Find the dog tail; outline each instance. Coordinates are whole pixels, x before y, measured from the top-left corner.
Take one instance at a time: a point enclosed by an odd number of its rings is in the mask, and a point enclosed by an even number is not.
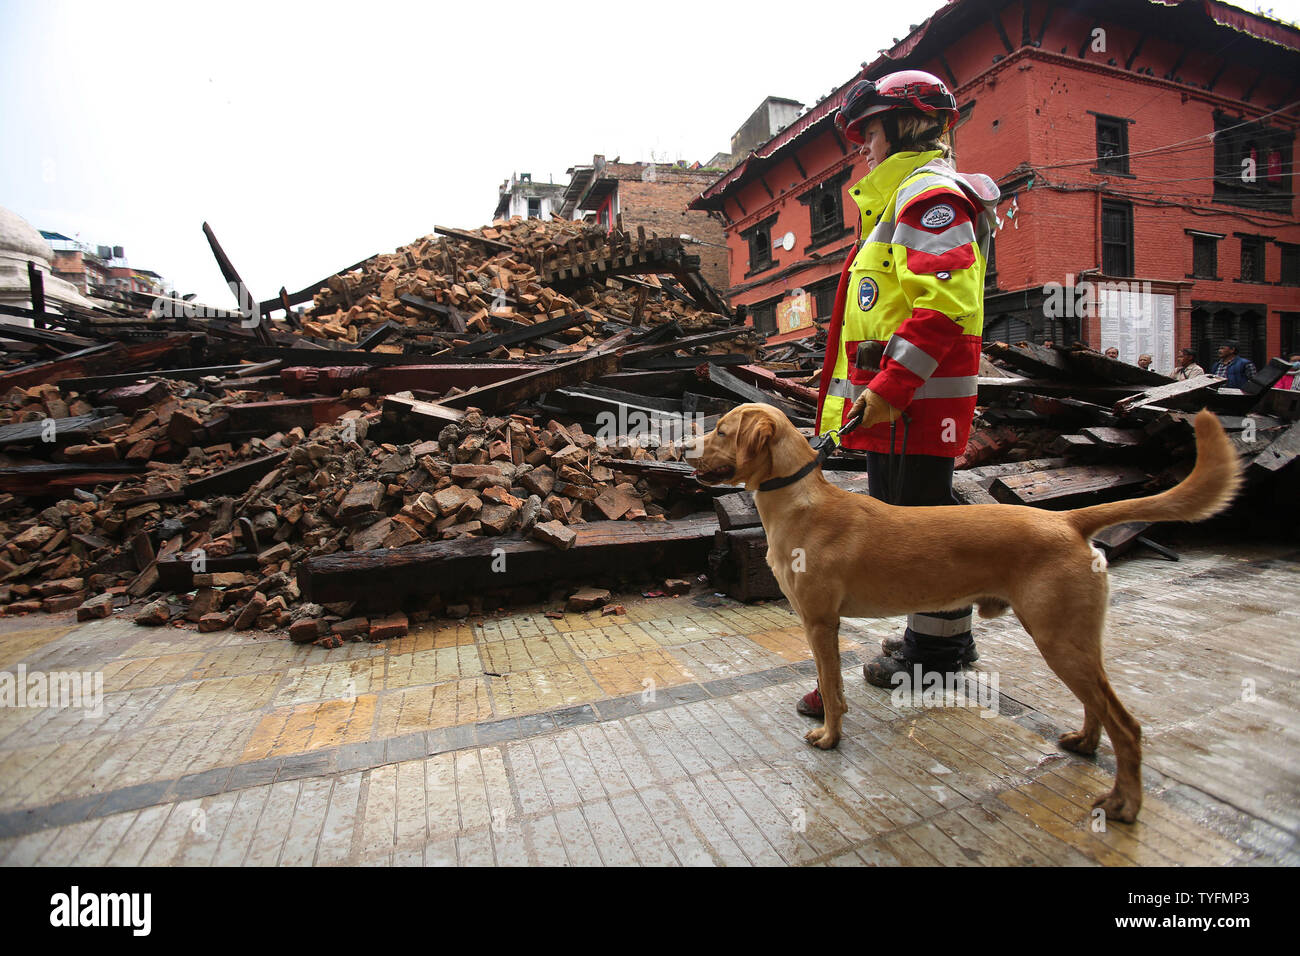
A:
[[[1098,505],[1066,512],[1067,518],[1086,540],[1104,528],[1129,521],[1200,521],[1222,511],[1229,505],[1242,483],[1240,459],[1217,417],[1206,409],[1195,417],[1197,456],[1194,468],[1187,478],[1174,487],[1153,496]]]

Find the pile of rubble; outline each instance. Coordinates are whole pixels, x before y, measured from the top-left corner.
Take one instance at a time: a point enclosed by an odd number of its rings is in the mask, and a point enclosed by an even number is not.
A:
[[[564,222],[515,219],[470,232],[448,228],[256,305],[256,316],[126,295],[114,310],[46,312],[35,273],[31,310],[4,306],[0,350],[0,609],[7,614],[74,609],[84,619],[126,607],[142,625],[187,621],[203,629],[287,629],[292,640],[325,644],[402,634],[411,620],[558,597],[597,607],[619,589],[681,590],[681,576],[709,569],[715,587],[742,598],[775,597],[761,526],[746,493],[700,486],[683,458],[684,444],[742,401],[768,402],[811,433],[825,336],[767,348],[698,275],[698,261],[680,241]],[[988,345],[980,379],[980,416],[954,482],[961,500],[1070,507],[1167,488],[1192,466],[1191,413],[1206,404],[1219,413],[1248,461],[1249,499],[1294,508],[1299,412],[1268,388],[1282,371],[1270,365],[1242,392],[1210,377],[1178,384],[1087,350]],[[831,460],[829,478],[865,494],[861,459],[847,453]],[[1113,551],[1147,541],[1141,527],[1123,527],[1100,540]],[[206,225],[219,266],[231,282],[239,277]]]
[[[192,308],[169,315],[156,301],[108,314],[31,312],[32,326],[0,326],[0,339],[16,343],[0,381],[0,603],[5,614],[76,609],[79,617],[101,616],[132,601],[148,601],[136,617],[146,625],[184,618],[205,629],[291,626],[291,637],[331,642],[346,620],[346,636],[384,637],[397,627],[390,613],[368,618],[364,629],[343,614],[379,600],[332,601],[325,610],[311,598],[348,589],[300,587],[312,560],[411,555],[431,545],[486,539],[519,548],[573,549],[584,524],[663,524],[709,506],[706,491],[660,472],[680,460],[690,427],[667,440],[643,425],[651,419],[685,421],[682,383],[698,383],[692,410],[707,404],[714,418],[742,399],[696,373],[753,363],[759,339],[726,312],[679,241],[593,230],[578,223],[513,220],[469,233],[448,229],[318,282],[309,311],[272,317],[264,311],[303,295],[266,302],[258,329],[237,313]],[[417,601],[416,614],[443,612],[476,588],[448,583]],[[605,537],[590,546],[620,548]]]

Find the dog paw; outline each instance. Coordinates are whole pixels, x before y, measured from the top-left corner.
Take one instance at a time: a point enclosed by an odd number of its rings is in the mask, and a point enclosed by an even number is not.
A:
[[[1095,754],[1099,741],[1095,739],[1089,739],[1080,731],[1064,733],[1058,739],[1058,745],[1064,749],[1081,755],[1090,756]]]
[[[821,749],[826,750],[833,749],[838,743],[838,736],[831,733],[825,726],[821,726],[808,731],[805,735],[805,740],[811,744]]]
[[[1094,801],[1094,808],[1100,807],[1108,820],[1126,823],[1133,823],[1136,819],[1141,803],[1141,797],[1130,797],[1122,793],[1116,788]]]

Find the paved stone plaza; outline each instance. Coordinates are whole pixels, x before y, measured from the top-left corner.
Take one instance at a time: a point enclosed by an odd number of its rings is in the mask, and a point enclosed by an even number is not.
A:
[[[1297,864],[1300,859],[1300,551],[1256,546],[1228,552],[1194,544],[1177,564],[1152,556],[1126,559],[1114,565],[1106,663],[1117,693],[1144,726],[1146,801],[1138,824],[1092,829],[1091,800],[1109,787],[1114,761],[1106,739],[1095,762],[1057,750],[1055,737],[1080,723],[1083,709],[1050,672],[1013,616],[978,624],[979,674],[999,679],[995,708],[894,706],[888,692],[865,685],[859,666],[899,621],[846,621],[841,634],[850,714],[839,750],[820,753],[801,740],[812,723],[793,712],[796,699],[814,686],[814,670],[797,621],[784,602],[746,607],[701,589],[685,597],[627,600],[627,615],[571,614],[553,621],[538,608],[468,622],[425,625],[401,640],[324,650],[264,634],[140,628],[123,617],[78,625],[61,615],[0,620],[0,671],[103,673],[102,714],[44,707],[0,708],[0,862],[9,865],[650,864],[1015,865]]]

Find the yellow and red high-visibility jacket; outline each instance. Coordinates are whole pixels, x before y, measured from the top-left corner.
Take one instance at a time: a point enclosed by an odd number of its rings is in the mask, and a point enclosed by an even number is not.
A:
[[[856,397],[867,387],[910,416],[907,453],[957,457],[965,450],[975,408],[983,326],[983,298],[986,258],[999,190],[987,176],[958,174],[936,151],[895,153],[848,190],[861,212],[861,241],[843,269],[830,328],[819,396],[818,433],[841,426]],[[884,452],[890,450],[890,427],[884,423],[844,435],[844,447]],[[884,348],[878,371],[857,367],[859,345],[876,342]]]

